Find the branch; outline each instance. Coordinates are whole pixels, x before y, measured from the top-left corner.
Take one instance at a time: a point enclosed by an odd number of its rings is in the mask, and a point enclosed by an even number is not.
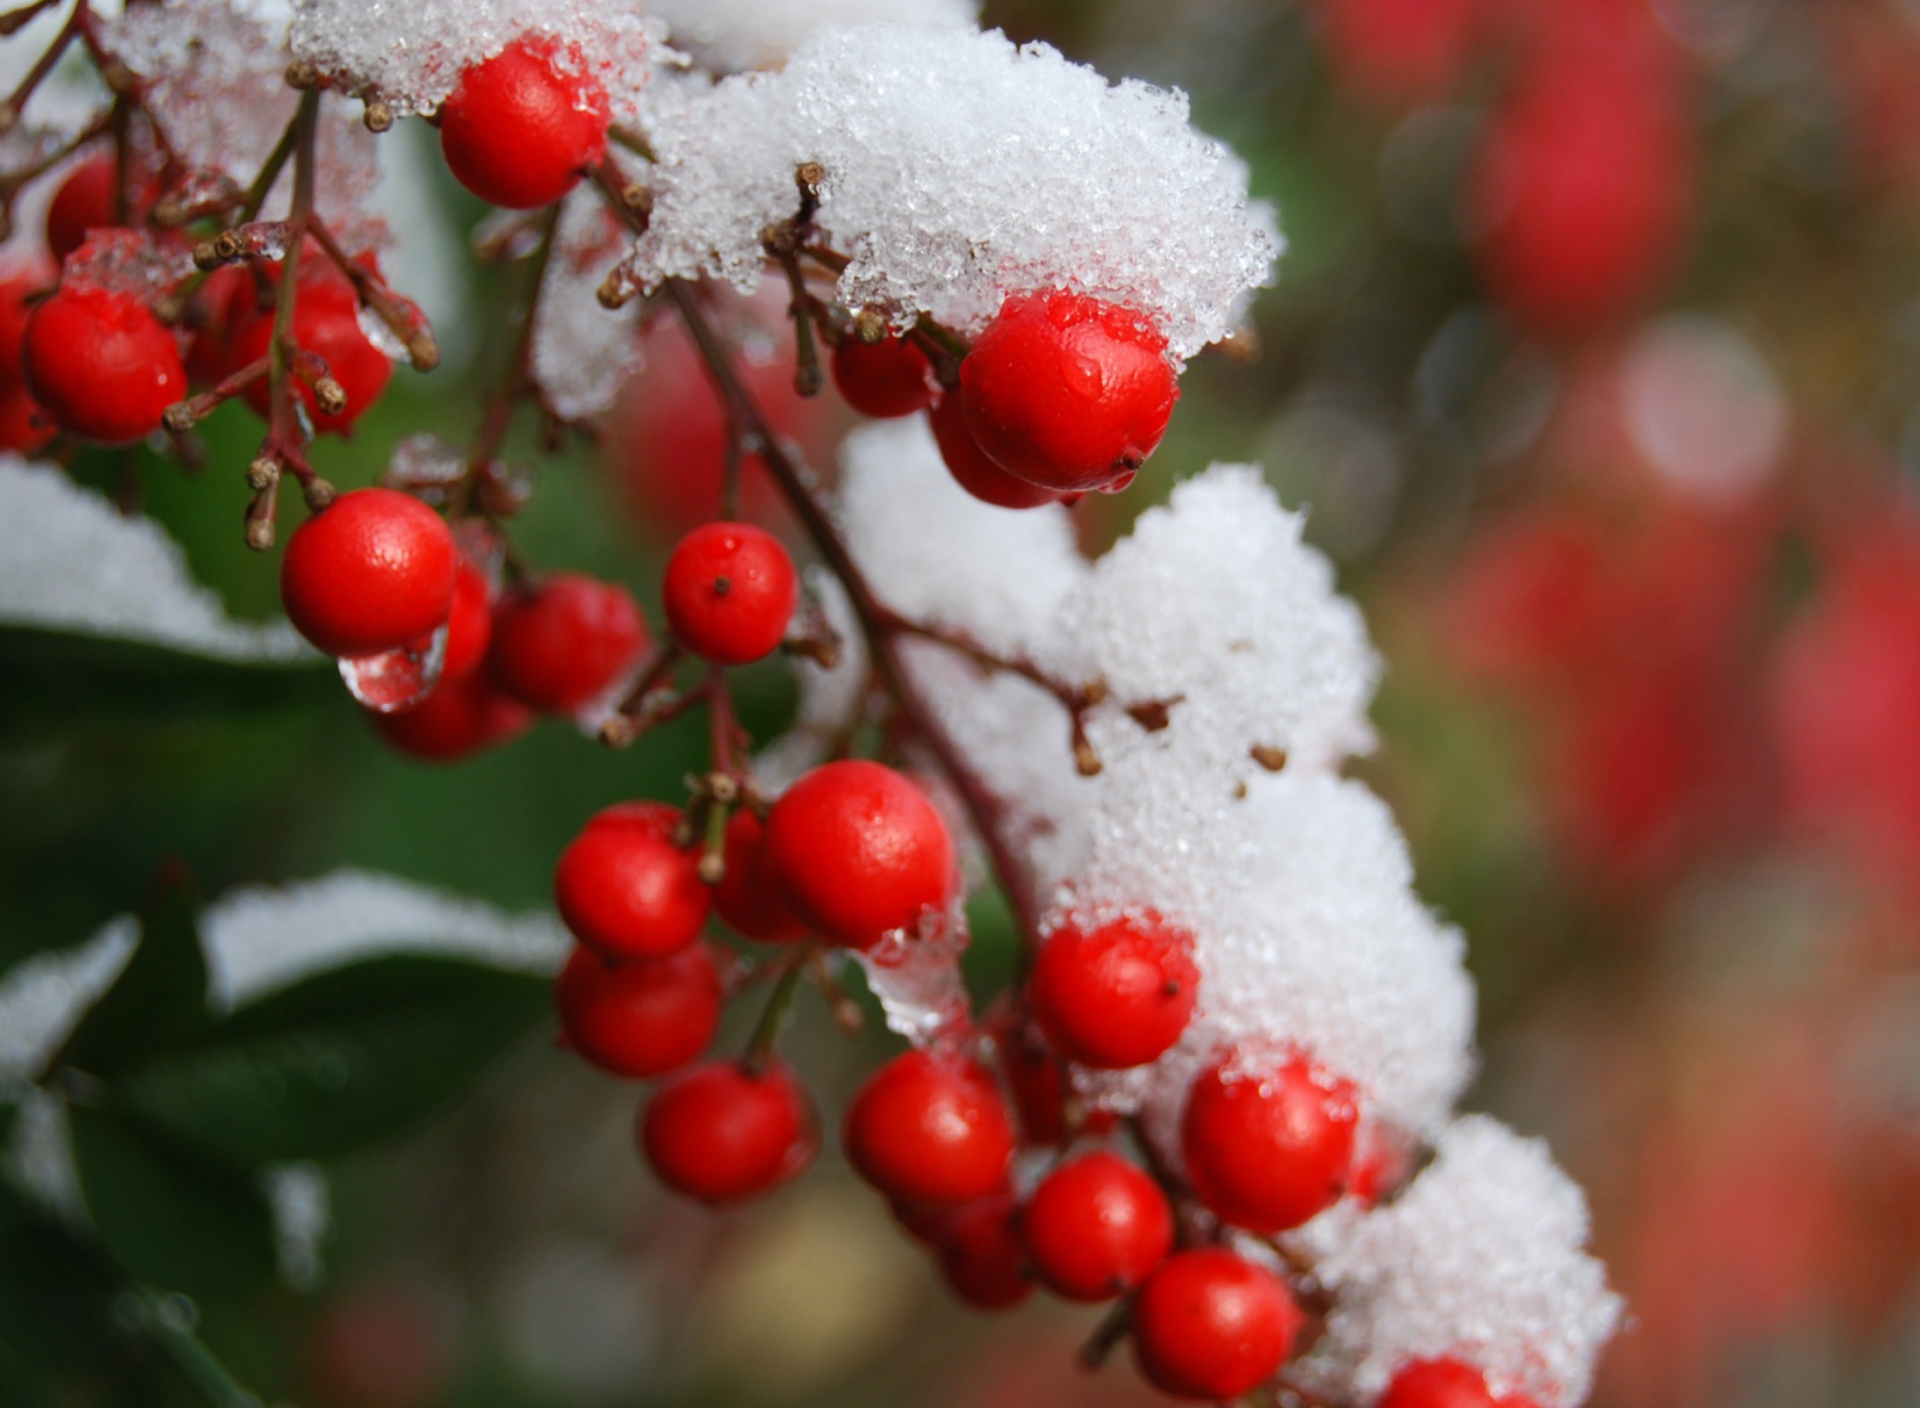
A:
[[[718,392],[757,441],[757,452],[829,566],[841,580],[861,624],[877,672],[911,728],[933,754],[959,794],[1029,944],[1039,944],[1039,902],[1032,883],[1000,829],[1003,806],[967,762],[961,750],[912,681],[900,654],[901,631],[891,623],[898,620],[877,598],[854,559],[817,490],[811,473],[784,448],[686,284],[669,279],[663,289],[686,323]]]

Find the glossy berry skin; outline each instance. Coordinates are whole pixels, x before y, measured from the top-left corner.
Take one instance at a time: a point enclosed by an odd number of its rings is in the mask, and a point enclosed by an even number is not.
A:
[[[1179,391],[1162,336],[1131,310],[1082,295],[1056,291],[1009,299],[960,365],[960,392],[966,423],[981,448],[1005,470],[1059,494],[1124,487],[1163,436]]]
[[[1351,1087],[1319,1076],[1306,1061],[1296,1056],[1268,1075],[1231,1074],[1232,1057],[1202,1073],[1190,1093],[1182,1128],[1182,1145],[1191,1184],[1203,1202],[1226,1221],[1265,1235],[1301,1225],[1336,1200],[1343,1188],[1354,1156],[1356,1114]]]
[[[1028,1298],[1034,1286],[1025,1269],[1025,1255],[1018,1230],[1019,1208],[1010,1196],[999,1195],[983,1198],[952,1213],[942,1229],[938,1246],[940,1267],[947,1284],[962,1301],[981,1310],[1007,1310]]]
[[[56,260],[62,261],[84,244],[89,230],[118,224],[114,218],[118,179],[118,164],[112,153],[99,153],[76,166],[63,182],[46,210],[46,236],[48,248]]]
[[[1207,1248],[1179,1253],[1164,1260],[1142,1286],[1132,1309],[1133,1343],[1142,1372],[1155,1386],[1178,1397],[1199,1400],[1230,1400],[1270,1379],[1287,1360],[1304,1317],[1279,1280],[1267,1271],[1225,1249]]]
[[[928,408],[936,395],[928,360],[918,348],[901,338],[892,335],[870,344],[851,334],[834,346],[830,365],[834,383],[850,407],[866,416],[878,419],[903,417]]]
[[[575,937],[613,959],[663,959],[697,940],[707,917],[712,894],[698,876],[695,856],[673,846],[673,835],[682,818],[678,810],[663,803],[642,801],[614,805],[595,815],[562,854],[555,871],[555,899],[562,918]]]
[[[675,637],[691,652],[716,664],[741,665],[763,658],[779,646],[798,600],[798,577],[785,547],[772,534],[746,523],[714,522],[686,534],[671,554],[664,573],[663,607]]]
[[[851,760],[826,764],[801,778],[775,804],[768,815],[764,841],[768,866],[794,915],[836,945],[868,951],[893,930],[913,930],[926,910],[943,908],[954,883],[954,848],[944,821],[927,797],[900,773],[873,762]]]
[[[52,421],[76,437],[108,445],[132,445],[158,429],[165,408],[186,396],[186,377],[176,339],[139,299],[130,294],[77,283],[65,287],[36,307],[30,315],[22,348],[23,371],[29,390]]]
[[[958,1205],[998,1192],[1004,1186],[1013,1149],[1012,1123],[1000,1092],[987,1072],[973,1061],[911,1050],[876,1071],[856,1095],[845,1116],[844,1141],[850,1162],[861,1176],[888,1197],[933,1207]]]
[[[1192,937],[1150,915],[1120,919],[1086,931],[1071,922],[1055,930],[1044,943],[1033,971],[1030,994],[1035,1017],[1057,1049],[1070,1059],[1102,1069],[1123,1069],[1153,1061],[1173,1046],[1187,1027],[1196,1003],[1200,975],[1192,957]]]
[[[1533,1399],[1517,1394],[1496,1397],[1488,1387],[1481,1371],[1457,1360],[1439,1359],[1412,1363],[1399,1370],[1378,1402],[1375,1408],[1538,1408]]]
[[[709,1203],[729,1203],[765,1193],[804,1170],[818,1147],[811,1099],[787,1066],[773,1059],[757,1074],[734,1061],[704,1063],[672,1077],[660,1087],[644,1110],[638,1133],[646,1159],[660,1180],[684,1195]]]
[[[293,319],[293,336],[299,347],[324,359],[329,374],[346,394],[345,408],[336,415],[320,412],[312,387],[302,378],[293,378],[294,389],[318,433],[348,434],[356,420],[377,402],[389,382],[393,364],[368,338],[360,325],[358,296],[343,277],[301,277]],[[253,311],[231,333],[225,355],[234,370],[268,354],[275,320],[272,309]],[[249,405],[264,418],[271,414],[270,384],[265,378],[251,383],[243,394]]]
[[[554,573],[536,587],[506,596],[496,608],[488,667],[498,685],[531,708],[569,714],[601,697],[621,679],[650,647],[650,639],[637,604],[625,588],[575,573]]]
[[[32,272],[17,271],[0,280],[0,383],[16,383],[22,378],[23,342],[33,305],[27,299],[51,286],[53,278]]]
[[[442,685],[472,675],[485,658],[492,634],[492,592],[486,576],[463,557],[457,563],[454,590],[448,614],[448,631],[440,679]]]
[[[1001,1069],[1010,1090],[1023,1144],[1030,1146],[1058,1145],[1067,1135],[1065,1105],[1068,1088],[1061,1062],[1033,1026],[1009,1010],[991,1025]]]
[[[966,424],[961,396],[949,392],[929,413],[930,425],[943,460],[954,480],[970,495],[994,506],[1011,509],[1029,509],[1061,500],[1061,495],[1014,475],[992,460],[980,446]]]
[[[742,808],[729,818],[724,837],[724,875],[713,888],[714,908],[733,930],[745,937],[766,943],[790,943],[806,937],[806,928],[787,907],[766,866],[763,843],[764,825],[752,811]]]
[[[54,432],[52,422],[45,416],[23,384],[0,381],[0,449],[23,454],[35,454],[52,439]]]
[[[1039,1184],[1026,1206],[1023,1228],[1025,1244],[1037,1273],[1049,1288],[1067,1299],[1084,1302],[1106,1301],[1141,1282],[1172,1249],[1174,1227],[1170,1205],[1159,1185],[1141,1169],[1112,1152],[1100,1151],[1065,1162]]]
[[[347,492],[301,524],[290,538],[280,572],[283,604],[296,629],[320,650],[340,657],[366,657],[392,650],[433,632],[449,619],[459,556],[450,530],[438,514],[414,497],[382,487]]]
[[[441,109],[440,133],[443,153],[451,172],[467,189],[492,204],[512,209],[535,209],[560,199],[603,157],[612,113],[606,94],[594,78],[561,72],[553,44],[525,36],[489,59],[467,69]]]
[[[723,985],[710,953],[698,942],[663,960],[612,962],[593,949],[577,945],[555,983],[555,1002],[569,1045],[585,1059],[614,1075],[643,1079],[674,1070],[701,1055],[713,1036],[723,1001]]]
[[[390,745],[413,758],[428,762],[453,762],[515,738],[532,726],[533,714],[522,705],[499,692],[482,673],[475,673],[451,680],[444,678],[427,696],[412,707],[398,712],[368,714],[375,728]]]

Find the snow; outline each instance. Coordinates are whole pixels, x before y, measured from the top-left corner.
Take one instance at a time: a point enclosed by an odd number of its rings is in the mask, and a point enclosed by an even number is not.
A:
[[[632,271],[643,285],[709,273],[751,292],[762,268],[761,231],[796,213],[795,166],[817,161],[826,171],[816,226],[852,262],[838,280],[847,307],[877,309],[903,327],[923,311],[969,334],[980,331],[1011,293],[1066,287],[1132,306],[1156,322],[1178,360],[1231,333],[1254,289],[1268,281],[1280,246],[1270,211],[1247,198],[1247,169],[1227,148],[1190,128],[1186,96],[1130,80],[1116,85],[1044,45],[1015,46],[1001,34],[896,24],[824,30],[799,48],[780,72],[663,83],[650,98],[646,122],[658,156],[652,224],[636,245]]]
[[[613,312],[600,305],[598,288],[627,251],[624,228],[611,216],[598,189],[584,188],[573,193],[563,205],[540,294],[531,353],[531,375],[550,408],[564,419],[577,422],[609,410],[622,383],[640,365],[639,305],[631,303]]]
[[[805,39],[826,28],[882,22],[949,27],[972,26],[979,8],[975,0],[655,0],[647,9],[667,23],[670,43],[708,70],[722,73],[779,66]]]
[[[312,653],[284,621],[264,627],[232,621],[212,592],[192,581],[182,551],[154,521],[121,516],[104,498],[71,482],[59,468],[0,453],[0,623],[139,641],[224,660],[282,662],[310,657]]]
[[[571,944],[557,918],[543,912],[511,916],[485,904],[399,878],[348,869],[315,880],[278,887],[246,887],[229,892],[201,914],[200,933],[209,972],[209,1001],[214,1010],[230,1011],[323,970],[387,953],[441,953],[543,975],[557,971]],[[80,946],[30,959],[0,976],[0,1077],[32,1077],[56,1051],[87,1009],[113,984],[137,947],[139,928],[134,916],[119,916]]]
[[[1416,1360],[1453,1357],[1483,1370],[1495,1394],[1524,1393],[1546,1408],[1576,1408],[1587,1396],[1598,1351],[1619,1325],[1623,1304],[1606,1286],[1603,1266],[1583,1251],[1590,1227],[1585,1201],[1579,1187],[1555,1166],[1543,1142],[1522,1138],[1489,1117],[1468,1115],[1440,1137],[1435,1161],[1394,1202],[1366,1215],[1339,1208],[1303,1228],[1296,1239],[1318,1261],[1318,1278],[1336,1297],[1324,1337],[1300,1366],[1303,1376],[1341,1392],[1350,1386],[1364,1403],[1374,1401],[1399,1369]]]
[[[561,68],[595,78],[609,95],[617,120],[632,117],[653,61],[658,23],[618,0],[361,0],[293,0],[292,54],[342,81],[350,90],[382,97],[396,116],[434,111],[446,99],[467,67],[492,57],[523,36],[536,36],[556,42]]]

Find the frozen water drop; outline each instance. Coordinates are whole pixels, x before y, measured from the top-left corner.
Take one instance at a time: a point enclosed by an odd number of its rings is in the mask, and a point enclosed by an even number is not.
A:
[[[435,632],[405,646],[376,655],[361,657],[343,657],[338,662],[341,675],[350,693],[362,705],[382,714],[401,712],[419,702],[438,684],[445,657],[448,628],[444,622]]]
[[[917,931],[894,930],[870,951],[856,954],[872,991],[881,1003],[888,1028],[904,1036],[916,1047],[926,1047],[958,1032],[968,1022],[969,1001],[958,964],[968,940],[964,913],[957,898],[947,911],[926,911]]]

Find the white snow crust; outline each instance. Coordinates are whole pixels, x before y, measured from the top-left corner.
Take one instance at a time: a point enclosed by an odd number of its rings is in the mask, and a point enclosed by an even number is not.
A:
[[[0,623],[73,631],[166,646],[199,655],[238,661],[291,661],[313,654],[285,621],[262,627],[231,620],[213,593],[191,580],[182,551],[154,521],[123,517],[102,497],[73,483],[59,468],[0,453]]]
[[[1133,307],[1155,323],[1178,360],[1231,333],[1254,289],[1268,281],[1280,246],[1271,210],[1248,200],[1246,166],[1225,147],[1190,127],[1186,96],[1131,80],[1115,84],[1044,45],[1015,46],[998,32],[875,24],[821,32],[800,47],[781,71],[658,84],[645,118],[659,159],[652,227],[637,243],[631,272],[647,288],[670,276],[714,275],[749,293],[761,278],[761,230],[796,213],[795,167],[817,161],[827,173],[816,225],[852,262],[839,278],[839,296],[849,307],[878,309],[903,326],[924,312],[968,333],[980,331],[1013,292],[1064,287]]]

